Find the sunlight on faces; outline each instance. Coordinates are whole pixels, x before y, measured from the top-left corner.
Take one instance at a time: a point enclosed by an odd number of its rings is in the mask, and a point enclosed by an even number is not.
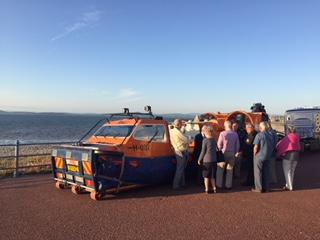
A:
[[[183,125],[181,120],[177,119],[174,121],[174,125],[177,129],[181,129]]]
[[[254,130],[254,126],[251,124],[247,124],[246,127],[246,132],[249,134],[253,132]]]

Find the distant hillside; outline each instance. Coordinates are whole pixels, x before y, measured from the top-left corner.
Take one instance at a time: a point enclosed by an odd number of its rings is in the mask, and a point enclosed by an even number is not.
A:
[[[9,112],[1,110],[0,111],[0,115],[9,114]]]
[[[106,116],[110,115],[108,113],[104,114],[84,113],[69,113],[49,112],[17,112],[13,112],[0,110],[0,114],[15,115],[37,115],[56,116],[81,116]],[[168,121],[172,121],[176,119],[189,120],[194,119],[194,117],[198,114],[194,113],[190,113],[186,114],[180,113],[160,114],[156,114],[155,112],[155,116],[161,116]]]
[[[173,113],[171,114],[159,114],[159,116],[161,116],[165,119],[170,122],[174,121],[176,119],[189,120],[193,120],[197,114],[196,113],[194,114],[185,114],[177,113]]]
[[[68,115],[79,115],[92,116],[99,115],[103,115],[105,114],[100,114],[82,113],[72,113],[54,112],[32,112],[14,111],[6,111],[0,110],[0,114],[17,115],[45,115],[49,116],[51,115],[55,116]]]

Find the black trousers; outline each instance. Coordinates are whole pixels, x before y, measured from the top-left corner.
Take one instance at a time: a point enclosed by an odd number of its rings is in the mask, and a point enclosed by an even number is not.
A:
[[[245,184],[248,185],[253,186],[254,184],[254,163],[253,156],[250,156],[246,158],[247,172],[247,176]]]

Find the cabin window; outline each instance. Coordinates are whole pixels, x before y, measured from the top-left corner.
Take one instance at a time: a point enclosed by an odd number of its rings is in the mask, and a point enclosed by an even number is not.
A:
[[[165,142],[166,140],[166,130],[164,126],[162,125],[141,125],[137,127],[135,132],[134,135],[133,135],[136,140],[144,141],[161,142]]]
[[[126,137],[130,135],[133,129],[133,126],[104,126],[101,128],[96,132],[95,136],[100,137],[110,137],[117,138],[117,137],[121,138]]]

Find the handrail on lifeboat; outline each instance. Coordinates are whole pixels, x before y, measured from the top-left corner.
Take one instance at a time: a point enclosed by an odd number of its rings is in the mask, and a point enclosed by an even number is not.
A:
[[[212,113],[203,113],[205,114],[201,114],[200,117],[201,119],[206,120],[210,120],[217,119],[217,118],[216,114]]]
[[[155,117],[151,112],[149,113],[133,112],[130,112],[126,113],[114,113],[110,115],[110,120],[111,120],[115,117],[122,117],[132,119],[140,119],[142,117],[147,116],[151,118],[149,119],[154,119]]]
[[[153,119],[157,118],[153,115],[151,106],[145,106],[144,110],[147,111],[143,113],[141,112],[130,112],[129,108],[124,108],[122,113],[118,113],[110,114],[111,115],[110,118],[111,119],[114,117],[118,116],[133,119],[140,119],[143,115],[143,117],[147,116],[152,118],[150,119]]]

